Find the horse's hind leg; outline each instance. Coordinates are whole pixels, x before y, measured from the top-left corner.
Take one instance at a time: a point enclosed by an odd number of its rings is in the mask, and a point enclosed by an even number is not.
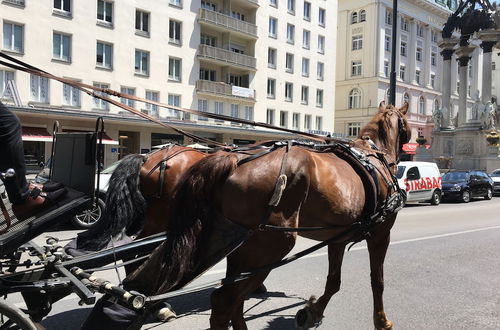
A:
[[[317,301],[311,297],[307,306],[296,314],[296,323],[298,328],[303,329],[312,327],[322,319],[325,308],[333,295],[339,291],[341,282],[341,267],[344,254],[345,246],[344,244],[330,244],[328,247],[328,251],[329,267],[327,279],[324,292],[322,296]]]
[[[388,229],[377,233],[367,240],[370,261],[371,277],[371,282],[374,305],[374,315],[373,313],[375,329],[380,330],[387,330],[392,329],[392,322],[388,320],[384,311],[383,300],[384,281],[383,274],[383,265],[390,239],[390,233]]]

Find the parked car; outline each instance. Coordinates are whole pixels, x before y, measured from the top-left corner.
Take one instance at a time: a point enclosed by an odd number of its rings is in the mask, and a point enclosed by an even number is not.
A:
[[[98,198],[94,207],[83,211],[79,214],[75,215],[71,220],[72,224],[79,229],[88,229],[97,223],[101,219],[105,206],[106,193],[109,185],[109,181],[113,172],[121,161],[117,161],[105,169],[101,171],[99,183]],[[48,181],[51,163],[50,157],[43,169],[39,172],[35,178],[35,182],[42,184]],[[97,183],[97,176],[96,181]]]
[[[442,176],[442,181],[443,199],[450,200],[456,200],[468,203],[472,198],[483,197],[488,200],[492,198],[493,192],[493,181],[484,171],[468,170],[459,170],[455,171],[450,171]]]
[[[500,169],[496,169],[490,173],[490,177],[492,178],[493,182],[493,194],[500,194]]]
[[[398,164],[397,177],[399,186],[407,192],[407,197],[406,202],[429,202],[433,205],[439,205],[441,201],[441,176],[437,164],[429,162],[423,162],[403,161]]]

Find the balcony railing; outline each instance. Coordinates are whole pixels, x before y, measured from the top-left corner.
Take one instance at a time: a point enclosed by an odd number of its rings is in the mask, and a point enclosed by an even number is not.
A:
[[[241,87],[234,86],[227,84],[223,82],[217,82],[205,80],[198,80],[196,83],[196,89],[198,92],[214,94],[227,97],[244,99],[252,101],[256,100],[255,99],[255,91],[252,89]]]
[[[200,45],[199,48],[198,56],[203,58],[212,59],[232,65],[248,68],[255,70],[256,68],[256,58],[250,56],[237,53],[227,50],[220,48],[210,46],[206,45]]]
[[[227,15],[203,8],[200,8],[199,17],[199,22],[206,22],[212,24],[245,34],[249,35],[253,37],[257,37],[257,25],[250,23],[231,17]]]
[[[409,121],[424,123],[429,123],[433,121],[432,118],[432,116],[416,113],[408,112],[407,117]]]

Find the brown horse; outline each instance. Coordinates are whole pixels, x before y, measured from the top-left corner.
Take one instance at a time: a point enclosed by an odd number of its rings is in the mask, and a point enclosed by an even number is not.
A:
[[[298,313],[297,322],[299,327],[306,328],[321,320],[326,305],[340,287],[340,271],[346,243],[366,238],[370,257],[371,279],[374,303],[373,317],[375,329],[392,329],[392,323],[386,316],[383,306],[383,265],[390,238],[390,232],[403,198],[393,176],[403,144],[409,140],[409,130],[406,119],[408,103],[399,109],[381,103],[378,112],[362,130],[358,139],[353,142],[355,154],[365,154],[360,158],[368,161],[367,169],[372,166],[371,176],[363,176],[358,164],[354,163],[334,146],[320,150],[298,146],[284,147],[260,156],[258,150],[251,161],[243,161],[249,154],[218,152],[197,162],[184,175],[176,191],[174,211],[169,221],[169,236],[164,249],[158,249],[147,263],[131,276],[126,286],[148,293],[159,293],[178,288],[202,260],[201,256],[206,248],[206,237],[213,231],[214,223],[227,220],[247,228],[253,234],[238,249],[228,256],[227,276],[232,276],[274,263],[280,260],[294,247],[297,232],[272,230],[278,228],[323,227],[323,230],[299,232],[303,237],[323,241],[342,236],[328,244],[329,268],[324,294],[317,300],[311,299],[305,311]],[[270,270],[266,269],[240,281],[226,284],[212,293],[212,311],[210,322],[212,329],[227,329],[230,322],[234,329],[247,329],[243,316],[243,303],[246,296],[263,282]],[[161,261],[160,271],[146,271],[156,267],[151,260]],[[351,230],[357,225],[364,226],[365,230]],[[371,180],[375,189],[365,183]]]

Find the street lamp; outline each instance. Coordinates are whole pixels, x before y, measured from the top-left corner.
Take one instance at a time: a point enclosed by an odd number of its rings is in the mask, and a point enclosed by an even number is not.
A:
[[[397,23],[398,13],[397,8],[398,4],[398,0],[393,0],[393,10],[392,33],[392,40],[391,63],[390,81],[389,92],[389,104],[395,105],[396,91],[396,57],[397,45],[396,41],[397,35]]]

